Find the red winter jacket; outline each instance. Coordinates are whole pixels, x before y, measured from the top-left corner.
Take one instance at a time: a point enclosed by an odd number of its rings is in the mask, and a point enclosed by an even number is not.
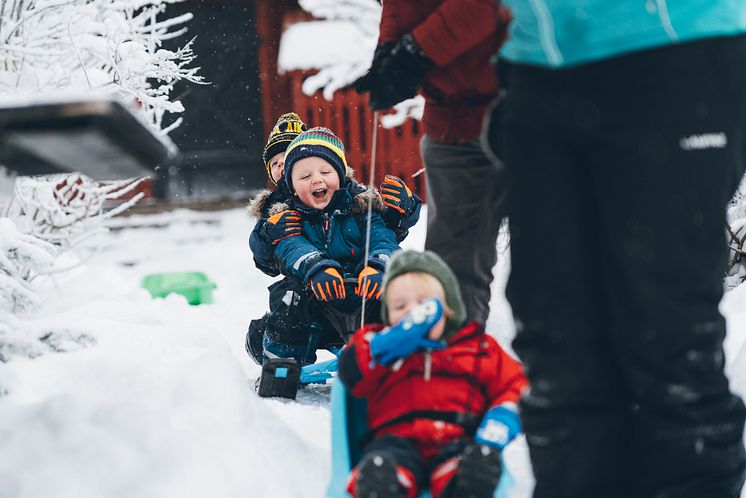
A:
[[[423,51],[437,65],[426,74],[422,91],[426,99],[423,122],[426,133],[441,143],[465,142],[479,136],[486,107],[497,94],[497,83],[493,66],[490,61],[505,40],[510,13],[495,0],[384,0],[380,26],[379,43],[399,40],[404,34],[411,33]]]
[[[376,364],[371,357],[369,340],[374,333],[382,329],[381,325],[367,326],[357,331],[340,358],[339,376],[354,396],[368,399],[368,427],[374,430],[394,419],[415,411],[456,412],[472,414],[478,423],[489,408],[504,403],[517,403],[522,390],[527,384],[521,365],[504,351],[493,338],[485,334],[481,325],[472,321],[455,333],[448,341],[445,349],[414,353],[402,361],[400,368],[395,363],[391,368]],[[412,440],[424,458],[430,458],[446,445],[462,437],[471,437],[462,425],[424,417],[385,426],[374,433],[376,438],[386,434],[392,434]]]

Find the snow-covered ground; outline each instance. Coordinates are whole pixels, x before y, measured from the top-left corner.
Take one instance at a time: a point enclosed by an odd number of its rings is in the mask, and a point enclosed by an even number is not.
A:
[[[216,213],[179,212],[124,220],[153,227],[115,231],[106,236],[108,246],[89,262],[44,284],[42,292],[45,302],[42,314],[22,325],[36,337],[45,337],[45,348],[62,350],[30,359],[18,356],[0,366],[0,498],[156,498],[252,497],[291,498],[324,496],[330,465],[330,419],[327,386],[300,393],[298,402],[258,398],[251,387],[260,370],[244,353],[244,335],[249,320],[265,312],[269,279],[253,267],[247,242],[253,221],[244,209]],[[180,295],[154,300],[140,286],[141,278],[150,272],[203,270],[217,285],[212,305],[190,306]],[[730,323],[726,350],[733,389],[746,396],[746,284],[729,293],[721,306]],[[502,293],[507,273],[507,253],[505,249],[497,267],[489,329],[507,347],[513,334],[510,311]],[[519,440],[508,448],[507,462],[518,482],[513,497],[529,497],[532,481],[525,441]],[[420,249],[424,242],[424,224],[417,225],[404,245]]]

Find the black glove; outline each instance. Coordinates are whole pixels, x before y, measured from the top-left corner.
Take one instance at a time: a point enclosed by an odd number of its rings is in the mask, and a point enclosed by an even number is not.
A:
[[[406,34],[395,45],[388,56],[384,54],[380,63],[380,69],[376,71],[370,81],[370,98],[369,107],[373,110],[387,109],[402,101],[415,96],[421,84],[425,74],[434,64],[422,51],[411,34]]]
[[[380,69],[381,64],[383,60],[390,56],[392,50],[396,44],[396,42],[387,42],[378,45],[375,50],[371,65],[367,72],[349,85],[354,88],[357,92],[361,94],[371,91],[377,73]]]

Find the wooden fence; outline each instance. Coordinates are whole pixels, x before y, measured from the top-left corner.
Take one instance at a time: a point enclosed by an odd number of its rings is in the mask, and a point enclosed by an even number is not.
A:
[[[368,108],[368,95],[360,95],[353,90],[342,90],[335,93],[332,101],[325,100],[320,91],[310,96],[305,95],[301,89],[303,80],[310,73],[301,71],[296,71],[285,75],[289,78],[291,93],[291,100],[286,110],[297,112],[309,127],[316,126],[324,126],[330,128],[344,143],[348,165],[355,171],[355,177],[363,183],[368,183],[372,153],[373,112]],[[413,119],[407,119],[404,125],[389,129],[383,129],[379,124],[375,170],[375,186],[379,185],[386,174],[392,174],[400,177],[425,201],[425,174],[412,176],[422,168],[419,150],[419,142],[422,131],[420,122]]]

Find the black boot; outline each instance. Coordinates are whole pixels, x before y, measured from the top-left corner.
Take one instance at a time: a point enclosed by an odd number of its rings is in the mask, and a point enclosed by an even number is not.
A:
[[[446,488],[442,498],[492,498],[499,482],[502,472],[499,451],[491,447],[474,443],[466,447],[462,453],[457,474]]]
[[[356,478],[356,498],[406,498],[405,491],[398,481],[396,461],[389,453],[376,451],[367,455],[363,460],[358,468],[358,474]]]
[[[258,365],[262,365],[263,355],[263,339],[266,326],[266,313],[262,318],[253,320],[251,320],[245,341],[245,348],[247,352]]]
[[[260,397],[279,397],[291,399],[295,399],[299,385],[300,379],[300,367],[295,359],[291,358],[273,358],[265,361],[262,367],[262,372],[259,382],[257,392]]]

